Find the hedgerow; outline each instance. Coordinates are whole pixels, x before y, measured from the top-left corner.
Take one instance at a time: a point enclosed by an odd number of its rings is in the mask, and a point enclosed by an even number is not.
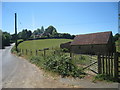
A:
[[[63,77],[67,76],[71,76],[81,78],[86,74],[82,71],[83,70],[77,67],[79,66],[76,66],[68,56],[64,54],[52,54],[44,58],[43,56],[38,56],[40,57],[36,56],[32,57],[30,60],[30,62],[36,64],[36,65],[41,67],[47,70],[52,71],[57,73]]]

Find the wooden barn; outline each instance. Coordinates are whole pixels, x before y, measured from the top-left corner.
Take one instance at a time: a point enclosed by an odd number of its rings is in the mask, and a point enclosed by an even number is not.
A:
[[[102,54],[110,52],[115,52],[115,44],[113,38],[112,32],[110,30],[109,32],[105,32],[93,33],[89,34],[77,35],[71,43],[70,46],[71,44],[71,52],[75,53],[88,54],[96,54],[100,53]]]
[[[71,44],[70,46],[71,42],[68,42],[60,44],[60,48],[67,48],[70,52]]]

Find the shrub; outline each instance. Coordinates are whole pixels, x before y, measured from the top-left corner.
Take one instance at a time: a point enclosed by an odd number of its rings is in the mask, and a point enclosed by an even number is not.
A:
[[[62,51],[65,52],[69,52],[69,49],[65,48],[63,48]]]
[[[44,59],[42,55],[41,57],[39,56],[31,56],[29,60],[30,62],[37,65],[38,66],[44,67],[43,66]]]
[[[116,80],[112,77],[108,75],[104,74],[98,74],[95,76],[93,81],[99,80],[100,81],[106,80],[107,81],[114,81]]]
[[[57,56],[59,55],[55,55],[47,57],[47,59],[45,61],[44,65],[46,69],[51,70],[58,73],[64,77],[66,76],[70,76],[77,77],[81,78],[81,74],[85,74],[86,73],[82,73],[84,72],[78,68],[78,67],[74,65],[69,57],[65,55]]]

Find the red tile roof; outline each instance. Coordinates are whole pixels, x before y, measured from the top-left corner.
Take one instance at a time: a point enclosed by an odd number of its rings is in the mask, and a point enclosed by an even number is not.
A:
[[[103,32],[95,33],[87,34],[77,35],[74,39],[72,43],[71,41],[71,45],[83,45],[96,44],[107,44],[109,39],[110,35],[112,35],[112,32],[110,31],[108,32]]]

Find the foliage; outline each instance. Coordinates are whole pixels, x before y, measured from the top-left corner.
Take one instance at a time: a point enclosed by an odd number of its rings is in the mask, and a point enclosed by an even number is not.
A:
[[[71,35],[67,33],[58,33],[56,28],[55,27],[51,25],[52,26],[50,26],[44,30],[43,25],[40,30],[38,27],[37,31],[36,29],[31,36],[31,40],[33,37],[33,39],[38,38],[61,38],[72,39],[76,36],[75,35]]]
[[[66,55],[62,54],[53,54],[51,55],[50,55],[45,58],[42,56],[34,56],[30,58],[30,62],[37,65],[38,66],[39,66],[47,70],[55,72],[61,75],[62,77],[69,76],[77,77],[82,78],[85,73],[75,65],[73,64],[71,59]]]
[[[118,33],[116,34],[115,35],[113,38],[114,38],[114,41],[116,41],[120,38],[120,34]]]
[[[20,51],[20,49],[18,49],[18,52],[16,51],[15,46],[11,49],[11,53],[18,54],[16,55],[21,56],[22,55]]]
[[[23,29],[21,33],[20,31],[18,34],[18,38],[21,39],[25,40],[29,39],[32,34],[33,33],[29,30],[25,29]]]
[[[62,51],[65,52],[69,52],[69,49],[65,48],[63,48]]]
[[[39,35],[43,33],[44,33],[44,27],[42,26],[40,30],[39,28],[36,30],[34,30],[33,35]]]
[[[37,65],[38,66],[43,68],[45,66],[43,64],[45,60],[44,60],[43,56],[31,56],[29,60],[30,60],[30,62]]]
[[[98,80],[99,81],[104,81],[102,80],[111,81],[115,81],[115,79],[111,76],[104,74],[97,74],[94,78],[93,82],[94,80],[94,82]]]
[[[4,48],[4,46],[9,46],[10,44],[11,37],[10,33],[6,32],[2,32],[2,48]]]
[[[18,39],[20,40],[17,40],[18,45],[19,44],[23,42],[23,39]]]
[[[15,42],[16,35],[15,34],[11,34],[11,43]]]
[[[47,36],[56,34],[57,32],[56,28],[52,26],[50,26],[46,29],[45,30],[44,35]]]

